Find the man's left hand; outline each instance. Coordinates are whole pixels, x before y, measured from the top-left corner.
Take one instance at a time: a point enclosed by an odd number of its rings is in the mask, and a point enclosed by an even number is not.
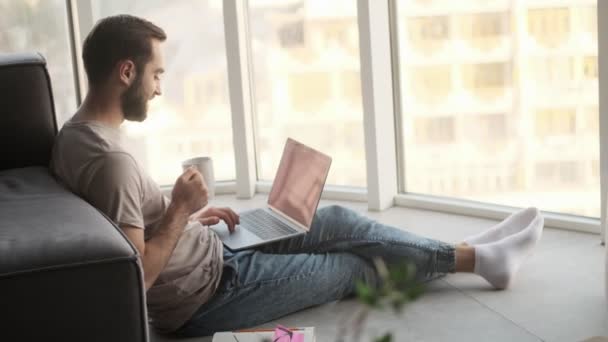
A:
[[[214,207],[206,207],[196,212],[190,216],[189,221],[199,221],[202,225],[206,225],[208,226],[218,224],[221,220],[225,221],[227,225],[230,232],[235,232],[235,226],[240,223],[240,219],[238,214],[231,209],[227,207],[220,208]]]

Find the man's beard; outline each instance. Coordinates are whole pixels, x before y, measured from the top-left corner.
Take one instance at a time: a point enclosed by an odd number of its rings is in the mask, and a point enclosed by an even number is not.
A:
[[[147,116],[147,106],[148,100],[143,91],[141,74],[138,73],[133,83],[121,96],[121,106],[123,113],[125,119],[131,121],[137,121],[139,122],[144,121]]]

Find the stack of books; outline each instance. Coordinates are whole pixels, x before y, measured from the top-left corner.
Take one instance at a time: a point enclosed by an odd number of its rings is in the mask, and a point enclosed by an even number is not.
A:
[[[278,342],[315,342],[316,340],[314,332],[314,327],[291,327],[287,328],[279,326],[274,329],[258,329],[242,330],[231,332],[219,332],[214,334],[213,337],[212,342],[259,342],[268,341],[272,342],[276,340]],[[292,334],[290,340],[289,333]]]

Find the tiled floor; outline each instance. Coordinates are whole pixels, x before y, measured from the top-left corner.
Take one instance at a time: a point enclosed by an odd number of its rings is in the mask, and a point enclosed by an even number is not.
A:
[[[451,274],[428,285],[424,296],[407,306],[401,316],[396,316],[390,312],[374,312],[369,317],[365,337],[360,341],[371,341],[371,337],[387,331],[392,331],[396,341],[579,341],[597,335],[608,335],[608,304],[604,295],[604,247],[600,245],[599,236],[595,235],[545,228],[543,237],[533,256],[524,265],[511,289],[504,291],[493,291],[482,278],[469,274]],[[426,236],[450,242],[457,242],[464,237],[493,225],[495,221],[407,208],[392,208],[382,212],[368,212],[365,203],[322,201],[320,205],[341,204],[382,222]],[[316,326],[318,341],[334,341],[339,319],[352,312],[358,306],[354,299],[327,304],[290,315],[267,325],[272,326],[278,323],[287,325]],[[237,200],[232,194],[216,197],[213,206],[229,206],[237,211],[262,206],[267,196],[259,195],[252,200]],[[151,340],[159,342],[176,340],[172,338],[158,336],[151,330]],[[184,341],[210,341],[211,338],[191,338]]]

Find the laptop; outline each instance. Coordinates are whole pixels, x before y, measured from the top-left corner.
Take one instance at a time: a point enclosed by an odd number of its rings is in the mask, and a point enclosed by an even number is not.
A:
[[[268,198],[267,207],[245,211],[239,214],[240,224],[236,226],[235,232],[230,233],[224,221],[210,227],[219,237],[227,248],[233,251],[237,251],[265,244],[306,234],[310,229],[328,174],[332,159],[326,155],[288,137],[286,142],[279,166]]]

